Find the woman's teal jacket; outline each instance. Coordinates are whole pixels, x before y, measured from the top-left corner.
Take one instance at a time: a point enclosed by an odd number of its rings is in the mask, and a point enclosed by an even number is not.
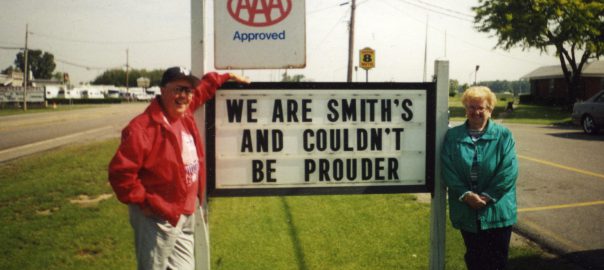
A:
[[[468,123],[449,129],[445,137],[441,153],[442,169],[442,176],[448,188],[448,194],[450,217],[452,224],[455,228],[470,232],[477,232],[477,219],[480,220],[481,230],[510,226],[516,223],[517,219],[516,192],[516,182],[518,174],[518,164],[515,149],[515,143],[511,133],[508,129],[489,120],[484,134],[474,143],[466,128]],[[460,201],[460,196],[469,191],[492,198],[485,208],[478,210],[471,209],[465,202]],[[477,153],[478,171],[478,180],[475,190],[471,190],[470,181],[470,173],[475,153]]]

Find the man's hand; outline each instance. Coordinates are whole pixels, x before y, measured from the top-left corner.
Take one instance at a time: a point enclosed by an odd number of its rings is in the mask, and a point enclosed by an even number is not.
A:
[[[472,192],[467,194],[467,195],[463,197],[463,201],[471,207],[471,208],[476,210],[484,208],[486,206],[487,202],[477,194]]]
[[[241,76],[238,75],[233,73],[228,73],[229,75],[229,80],[231,80],[241,84],[250,84],[251,82],[248,78]]]

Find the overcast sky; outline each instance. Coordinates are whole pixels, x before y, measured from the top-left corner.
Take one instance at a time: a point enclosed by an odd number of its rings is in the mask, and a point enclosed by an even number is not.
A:
[[[17,50],[10,47],[23,47],[25,42],[25,25],[29,24],[29,48],[53,53],[57,66],[56,71],[69,73],[73,82],[89,82],[108,68],[126,67],[126,49],[131,67],[139,69],[153,69],[179,65],[190,67],[191,60],[190,45],[191,30],[190,21],[190,0],[51,0],[0,0],[0,70],[13,64]],[[477,5],[477,0],[357,0],[354,63],[358,65],[358,50],[368,46],[376,50],[376,67],[369,72],[369,81],[417,82],[422,80],[424,67],[424,50],[426,34],[426,25],[428,21],[428,76],[432,75],[434,60],[447,58],[450,62],[450,78],[469,83],[473,82],[475,65],[480,65],[476,80],[516,80],[540,66],[560,64],[552,52],[545,55],[534,49],[524,51],[519,48],[508,51],[494,48],[497,40],[487,33],[478,33],[474,28],[471,7]],[[288,74],[301,74],[314,81],[345,81],[347,64],[349,5],[340,5],[347,0],[306,0],[306,33],[307,37],[306,68],[290,70]],[[206,6],[208,24],[206,34],[208,67],[213,70],[213,30],[211,13],[214,1],[208,0]],[[239,71],[255,81],[278,81],[283,70]],[[360,69],[352,80],[365,81],[365,73]]]

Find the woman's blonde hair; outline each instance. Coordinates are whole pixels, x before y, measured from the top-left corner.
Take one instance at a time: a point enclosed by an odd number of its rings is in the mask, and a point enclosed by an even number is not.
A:
[[[461,100],[462,104],[466,107],[470,100],[483,100],[487,101],[488,109],[492,111],[495,107],[497,101],[496,96],[488,87],[484,86],[472,86],[464,91]]]

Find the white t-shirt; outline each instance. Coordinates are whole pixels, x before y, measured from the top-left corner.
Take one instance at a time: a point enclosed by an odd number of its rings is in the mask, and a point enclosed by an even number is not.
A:
[[[198,193],[198,182],[200,165],[199,164],[199,160],[197,155],[197,151],[194,139],[190,132],[186,129],[181,120],[180,119],[170,124],[177,137],[181,146],[181,154],[185,169],[185,183],[187,190],[186,201],[184,211],[185,214],[192,214],[195,210],[195,204]]]

